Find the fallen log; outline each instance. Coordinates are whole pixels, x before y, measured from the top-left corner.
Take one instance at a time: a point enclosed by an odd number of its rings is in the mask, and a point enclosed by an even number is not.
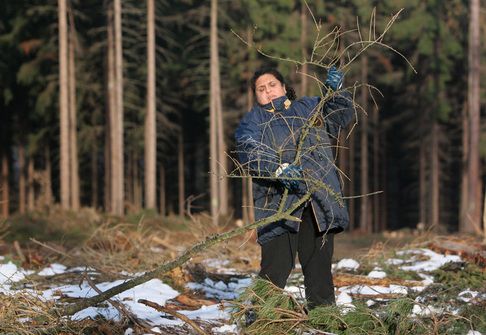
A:
[[[484,269],[486,266],[486,246],[474,240],[470,239],[446,238],[436,238],[435,240],[429,243],[428,247],[432,250],[439,253],[453,255],[458,255],[465,260],[473,263]]]
[[[370,286],[373,285],[382,286],[399,285],[409,287],[419,286],[423,286],[423,283],[419,281],[399,279],[397,278],[371,278],[366,276],[350,274],[339,273],[334,276],[333,280],[335,288],[336,287],[350,286],[357,285],[366,285]]]

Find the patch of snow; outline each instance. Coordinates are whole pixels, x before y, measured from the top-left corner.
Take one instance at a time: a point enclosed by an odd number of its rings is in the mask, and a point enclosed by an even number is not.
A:
[[[237,326],[235,325],[222,325],[224,326],[216,327],[212,328],[212,332],[215,333],[237,333]]]
[[[227,284],[221,281],[216,282],[209,278],[206,278],[203,283],[196,283],[192,282],[185,284],[189,289],[201,291],[205,293],[206,297],[211,298],[215,298],[221,300],[231,300],[237,298],[241,294],[243,290],[251,284],[251,278],[246,278],[238,279]]]
[[[354,270],[358,269],[360,265],[356,260],[352,259],[343,259],[339,261],[336,266],[336,269],[345,269]]]
[[[373,300],[370,299],[366,301],[366,305],[369,307],[370,307],[376,304],[377,303]]]
[[[482,335],[482,333],[478,331],[473,330],[469,330],[467,334],[468,335]]]
[[[191,319],[197,319],[212,320],[229,319],[230,317],[229,309],[224,311],[220,304],[215,304],[213,305],[205,306],[203,305],[200,309],[191,311],[187,310],[181,311],[177,311],[181,314],[185,315]]]
[[[301,287],[293,285],[289,286],[286,286],[284,290],[289,293],[291,294],[299,300],[300,299],[305,299],[305,290]]]
[[[373,278],[380,279],[387,277],[386,272],[378,270],[372,270],[368,275],[369,278]]]
[[[202,263],[209,267],[216,268],[225,267],[231,262],[227,259],[218,259],[210,258],[202,261]]]
[[[70,268],[65,272],[82,272],[80,273],[88,272],[90,274],[94,274],[99,273],[96,270],[96,269],[89,267],[72,267],[74,268]]]
[[[406,287],[398,285],[390,285],[390,287],[381,286],[377,285],[355,285],[353,286],[348,286],[340,288],[340,291],[352,294],[374,295],[385,294],[407,294],[408,292]]]
[[[150,321],[155,320],[159,321],[161,313],[149,307],[137,302],[140,299],[146,299],[163,306],[168,299],[175,298],[179,293],[158,279],[153,279],[115,296],[111,299],[120,301],[133,313],[139,318]],[[67,285],[44,291],[44,297],[53,297],[61,294],[71,297],[90,297],[97,294],[85,281],[80,285]],[[120,316],[117,310],[109,304],[107,307],[91,307],[74,314],[73,319],[78,320],[88,318],[93,318],[97,315],[101,315],[108,319],[113,319],[118,320]],[[106,282],[97,284],[97,288],[101,291],[105,291],[124,282],[124,280],[119,280],[112,282]]]
[[[130,335],[134,334],[134,332],[132,328],[127,328],[124,333],[124,335]]]
[[[417,273],[419,277],[423,278],[422,283],[425,285],[423,286],[427,286],[433,283],[434,283],[434,277],[431,275],[426,274],[422,273]]]
[[[352,303],[353,299],[352,298],[349,294],[345,292],[340,292],[336,299],[336,305],[348,307],[353,306]]]
[[[458,298],[466,303],[469,302],[478,296],[479,292],[476,291],[466,290],[464,291],[463,291],[458,294]]]
[[[61,274],[66,272],[67,267],[61,264],[55,263],[53,263],[39,272],[38,271],[38,275],[43,276],[50,276],[58,274]]]
[[[429,316],[435,314],[439,314],[443,313],[443,309],[432,306],[424,306],[416,304],[414,304],[412,311],[412,315],[415,316]]]
[[[22,269],[18,269],[16,265],[10,261],[8,262],[10,263],[2,264],[0,266],[0,285],[9,284],[25,279],[25,276],[32,274],[35,271],[27,271]]]
[[[422,248],[424,249],[414,249],[410,250],[400,251],[400,254],[412,254],[425,256],[429,258],[428,260],[415,262],[415,264],[411,265],[407,265],[401,266],[401,269],[408,271],[423,271],[428,272],[433,271],[439,268],[445,264],[451,262],[457,262],[461,261],[460,256],[454,255],[445,255],[439,254],[429,249]]]
[[[406,262],[404,261],[406,260],[394,258],[391,258],[386,260],[386,264],[393,265],[400,265]]]

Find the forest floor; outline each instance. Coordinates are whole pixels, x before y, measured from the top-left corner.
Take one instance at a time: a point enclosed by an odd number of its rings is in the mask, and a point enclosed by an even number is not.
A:
[[[0,334],[261,334],[261,330],[243,327],[241,318],[237,316],[241,306],[240,294],[251,286],[259,267],[259,247],[250,233],[223,243],[193,258],[183,266],[118,295],[107,302],[83,310],[70,317],[57,317],[50,314],[54,305],[74,303],[138,276],[179,255],[186,249],[211,234],[229,230],[235,227],[233,220],[222,221],[220,225],[213,226],[207,216],[201,215],[185,219],[176,216],[160,218],[148,213],[130,215],[122,219],[103,215],[87,208],[75,213],[51,209],[10,218],[0,224]],[[418,334],[426,332],[437,334],[486,334],[486,245],[478,238],[470,236],[439,236],[431,233],[403,230],[378,234],[356,234],[344,233],[336,236],[333,269],[340,320],[336,328],[329,325],[317,327],[305,313],[298,314],[297,323],[289,328],[299,334],[395,334],[401,328],[402,333]],[[283,294],[292,295],[297,304],[304,303],[303,280],[298,263]],[[378,326],[374,325],[368,332],[363,325],[357,332],[350,318],[364,308]],[[391,319],[383,316],[393,308],[393,301],[409,301],[407,312],[396,311]],[[268,334],[277,333],[272,322],[266,322]],[[398,321],[404,315],[407,322]]]

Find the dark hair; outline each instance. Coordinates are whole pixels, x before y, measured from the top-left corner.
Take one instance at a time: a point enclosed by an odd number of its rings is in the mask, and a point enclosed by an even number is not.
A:
[[[275,68],[271,67],[262,67],[255,71],[255,72],[250,81],[251,88],[254,95],[255,95],[256,86],[256,82],[259,77],[265,74],[270,74],[274,76],[281,84],[286,86],[286,91],[287,91],[286,95],[289,100],[295,100],[296,98],[296,94],[294,89],[286,84],[284,78],[280,72]]]

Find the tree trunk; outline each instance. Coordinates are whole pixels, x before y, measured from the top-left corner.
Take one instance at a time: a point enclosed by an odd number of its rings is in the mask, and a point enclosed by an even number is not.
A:
[[[115,53],[114,38],[113,7],[108,7],[107,42],[107,98],[108,96],[107,105],[108,105],[105,124],[105,143],[104,164],[105,168],[104,175],[104,201],[105,211],[112,212],[112,186],[113,180],[112,173],[113,175],[112,166],[112,153],[111,151],[113,147],[112,140],[112,135],[116,111],[115,76]]]
[[[160,165],[160,188],[159,192],[160,192],[159,198],[160,204],[160,214],[161,216],[165,216],[167,212],[166,209],[166,193],[165,188],[166,190],[165,181],[165,169],[164,165]]]
[[[178,202],[179,206],[178,213],[181,216],[185,215],[184,214],[185,192],[184,164],[184,147],[182,129],[182,124],[181,129],[178,136]]]
[[[380,168],[379,159],[380,147],[379,145],[380,135],[379,118],[378,107],[374,106],[372,115],[374,132],[373,141],[373,191],[377,191],[380,190],[379,173]],[[381,195],[374,195],[372,203],[373,213],[372,220],[373,224],[373,228],[375,232],[381,232],[380,223],[380,198],[383,196]]]
[[[307,25],[307,18],[306,14],[307,8],[305,1],[301,1],[301,32],[300,41],[302,53],[302,61],[306,62],[307,58]],[[302,74],[301,77],[301,89],[300,96],[306,96],[307,94],[308,79],[307,75],[308,69],[308,64],[304,63],[301,70]]]
[[[479,0],[470,0],[470,7],[469,36],[468,59],[468,121],[467,142],[468,152],[465,169],[467,170],[467,201],[464,216],[461,220],[460,227],[461,232],[478,233],[481,228],[481,188],[480,169],[479,148],[480,126],[480,34],[479,23],[480,5]]]
[[[18,156],[19,162],[19,212],[21,213],[25,213],[26,196],[25,193],[26,189],[25,174],[25,152],[24,145],[20,143],[18,151],[19,158]]]
[[[368,192],[369,194],[368,182],[369,184],[368,173],[368,119],[363,111],[361,121],[362,119],[360,142],[361,149],[360,172],[360,182],[361,180],[360,192],[362,196],[360,199],[360,230],[363,232],[371,232],[371,229],[369,219]],[[361,92],[361,106],[365,112],[368,110],[368,87],[366,86],[368,75],[368,59],[366,55],[362,57],[361,72],[361,81],[362,85]]]
[[[66,209],[70,207],[70,185],[69,148],[69,116],[68,93],[68,44],[66,10],[66,0],[58,0],[59,54],[59,98],[60,120],[60,190],[61,206]]]
[[[156,131],[156,68],[155,45],[155,13],[154,0],[147,0],[147,109],[145,121],[145,204],[145,208],[156,209],[156,142],[157,138]]]
[[[430,176],[431,184],[431,197],[430,216],[431,214],[430,222],[434,229],[439,229],[440,219],[439,213],[440,209],[440,200],[439,196],[440,188],[440,174],[439,151],[439,126],[437,121],[433,120],[432,128],[431,141],[431,150],[430,154],[431,166]]]
[[[247,210],[248,223],[255,222],[254,208],[253,193],[253,184],[252,179],[250,174],[248,174],[248,178],[246,178],[247,200],[246,198]],[[247,47],[249,57],[248,58],[248,73],[251,74],[254,62],[255,56],[255,51],[250,44]],[[253,105],[253,94],[252,90],[249,86],[247,89],[247,111],[250,111]],[[252,35],[252,29],[248,27],[247,32],[247,40],[251,42],[253,38]]]
[[[421,141],[419,149],[419,205],[419,222],[425,225],[425,227],[429,227],[430,223],[427,217],[427,206],[428,202],[427,195],[427,173],[426,150],[425,137],[423,133],[420,137]],[[421,117],[422,121],[425,118]]]
[[[110,128],[111,132],[111,143],[112,147],[111,154],[112,161],[111,170],[112,177],[111,188],[111,213],[118,215],[123,215],[124,211],[124,172],[123,139],[123,76],[122,33],[121,14],[122,16],[121,0],[114,0],[114,45],[115,67],[115,78],[114,87],[116,108],[112,122],[113,127]]]
[[[78,163],[77,136],[77,110],[76,95],[76,78],[75,55],[76,45],[74,24],[74,20],[71,10],[69,13],[70,24],[68,44],[68,65],[69,105],[69,150],[70,158],[69,156],[70,164],[70,191],[71,209],[78,210],[80,206],[80,195],[79,182]]]
[[[92,143],[91,156],[91,204],[92,208],[96,209],[98,206],[98,161],[97,157],[98,153],[98,141],[96,137]]]
[[[228,178],[226,178],[228,167],[226,152],[226,147],[224,135],[224,121],[221,94],[220,73],[219,51],[218,40],[218,28],[217,24],[218,20],[218,11],[217,6],[218,0],[212,0],[211,15],[211,88],[212,86],[211,92],[212,98],[215,99],[215,103],[217,126],[217,144],[218,168],[217,177],[219,181],[218,185],[219,189],[218,193],[220,206],[219,210],[221,215],[228,215],[228,210],[229,197],[228,194]]]
[[[27,207],[28,211],[33,211],[35,206],[35,197],[34,176],[34,161],[33,157],[29,157],[28,161],[27,176]]]
[[[216,96],[219,92],[216,85],[218,73],[218,68],[217,29],[217,0],[211,0],[211,14],[210,37],[210,205],[213,224],[216,225],[218,221],[218,217],[220,213],[220,191],[218,183],[218,137],[218,117]]]
[[[349,170],[348,175],[350,179],[349,184],[349,194],[354,196],[355,192],[355,157],[356,143],[355,143],[357,139],[354,131],[348,136],[349,146]],[[352,231],[356,228],[356,203],[355,199],[349,199],[349,213],[350,219],[349,230]]]
[[[140,211],[142,207],[142,187],[141,183],[140,170],[138,164],[138,156],[139,155],[135,154],[131,157],[133,157],[133,202],[135,211]]]
[[[50,151],[49,146],[46,146],[44,151],[45,163],[45,188],[44,192],[45,198],[45,206],[49,206],[52,205],[53,201],[52,186],[52,169],[50,155]]]
[[[468,110],[468,101],[466,100],[463,107],[462,112],[462,155],[461,188],[460,200],[459,225],[459,231],[462,232],[466,222],[466,215],[468,204],[468,174],[467,163],[469,155],[469,143]]]
[[[3,218],[7,218],[9,215],[9,171],[7,154],[3,152],[2,156],[1,169],[1,178],[0,187],[2,194],[1,200],[0,200],[2,211],[1,210],[2,216]]]

